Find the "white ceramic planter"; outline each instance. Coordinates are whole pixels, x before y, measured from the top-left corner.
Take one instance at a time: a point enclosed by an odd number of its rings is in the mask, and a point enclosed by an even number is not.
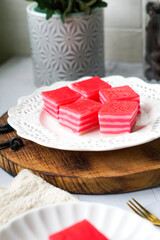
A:
[[[34,11],[36,4],[32,4],[27,7],[28,20],[31,43],[35,77],[35,82],[36,86],[49,85],[54,82],[62,80],[75,80],[84,76],[92,76],[97,75],[101,77],[104,76],[104,49],[103,26],[103,9],[93,11],[91,15],[83,14],[73,14],[66,18],[65,24],[62,23],[60,16],[54,15],[47,22],[45,13],[41,13]]]

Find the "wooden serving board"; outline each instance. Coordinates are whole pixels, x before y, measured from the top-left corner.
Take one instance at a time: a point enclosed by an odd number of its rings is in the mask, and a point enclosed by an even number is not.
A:
[[[160,184],[160,139],[151,142],[143,145],[115,151],[89,152],[66,151],[55,149],[47,148],[30,141],[23,139],[24,144],[25,146],[15,152],[10,149],[11,148],[0,150],[0,167],[10,174],[14,176],[23,169],[28,169],[40,176],[50,183],[60,188],[73,193],[91,194],[117,193],[128,192],[143,189],[155,186]],[[8,141],[13,137],[17,136],[16,132],[15,132],[0,135],[0,142]],[[7,122],[7,113],[0,118],[0,125]]]

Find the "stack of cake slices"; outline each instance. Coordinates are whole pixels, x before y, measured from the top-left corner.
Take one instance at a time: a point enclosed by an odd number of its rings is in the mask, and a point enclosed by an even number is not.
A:
[[[109,101],[118,100],[125,100],[129,101],[132,100],[138,102],[138,113],[141,113],[140,106],[140,98],[139,94],[136,93],[130,86],[126,85],[124,86],[116,87],[108,89],[101,89],[99,92],[99,98],[101,103],[105,103]]]
[[[135,101],[118,101],[114,100],[112,101],[106,102],[100,110],[98,116],[99,118],[100,132],[104,134],[118,134],[122,133],[131,132],[132,129],[135,123],[136,123],[138,110],[138,103]]]
[[[70,86],[70,88],[66,86],[61,88],[49,91],[43,92],[42,93],[43,100],[44,104],[44,109],[55,118],[58,119],[60,124],[71,130],[79,135],[92,130],[94,128],[100,126],[100,132],[104,134],[117,134],[121,133],[130,132],[135,124],[137,119],[137,114],[140,113],[140,97],[131,87],[127,85],[113,88],[107,83],[102,80],[98,76],[88,79],[72,83]]]
[[[80,135],[91,130],[91,129],[95,128],[99,126],[98,117],[98,112],[100,109],[102,104],[92,100],[85,98],[81,98],[74,102],[75,103],[65,105],[60,107],[59,112],[59,123],[64,126],[72,130],[73,132],[78,134],[79,135]]]
[[[49,91],[42,92],[42,94],[44,105],[44,109],[55,118],[58,119],[59,115],[59,108],[60,106],[74,102],[79,98],[81,97],[81,95],[73,90],[66,86],[65,87],[61,87],[61,88]]]
[[[89,79],[73,83],[72,85],[71,83],[71,88],[81,94],[83,97],[97,101],[99,101],[99,90],[104,88],[106,89],[111,88],[111,85],[110,85],[99,78],[99,77],[96,76]]]

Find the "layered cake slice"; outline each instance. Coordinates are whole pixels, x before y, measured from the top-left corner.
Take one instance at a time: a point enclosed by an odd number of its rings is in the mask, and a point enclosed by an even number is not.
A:
[[[71,103],[75,101],[79,98],[81,97],[81,95],[73,90],[66,86],[54,90],[42,92],[42,94],[44,105],[44,109],[55,118],[59,119],[58,118],[59,114],[59,107],[63,105]]]
[[[140,113],[140,98],[139,94],[136,93],[130,86],[126,85],[124,86],[116,87],[108,89],[101,89],[99,92],[99,98],[101,103],[104,103],[108,101],[117,100],[133,100],[138,102],[138,106],[139,110],[138,113]]]
[[[100,132],[104,134],[118,134],[122,133],[131,132],[133,127],[135,124],[137,119],[138,107],[138,102],[136,101],[118,101],[114,100],[112,101],[106,102],[100,110],[98,116],[99,118]]]
[[[80,135],[91,130],[99,125],[98,120],[98,112],[102,105],[102,104],[92,100],[84,98],[80,98],[75,102],[74,103],[65,105],[60,107],[59,112],[59,123],[65,127],[69,128],[70,129],[75,133],[77,133]]]
[[[99,78],[99,77],[96,76],[89,79],[77,82],[71,84],[71,88],[81,94],[83,97],[94,100],[99,101],[99,90],[104,88],[107,89],[112,87],[107,83]]]
[[[88,221],[87,220],[83,220],[79,222],[74,224],[73,225],[58,232],[49,236],[49,240],[108,240],[108,238],[104,236],[101,232]]]

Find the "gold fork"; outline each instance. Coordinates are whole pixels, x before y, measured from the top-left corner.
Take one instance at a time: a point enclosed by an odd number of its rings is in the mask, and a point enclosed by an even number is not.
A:
[[[135,213],[144,218],[148,220],[152,223],[157,226],[160,226],[160,219],[159,219],[151,213],[140,204],[133,198],[131,199],[135,202],[133,204],[133,202],[129,200],[129,204],[128,202],[127,204]],[[136,206],[137,205],[139,206]]]

